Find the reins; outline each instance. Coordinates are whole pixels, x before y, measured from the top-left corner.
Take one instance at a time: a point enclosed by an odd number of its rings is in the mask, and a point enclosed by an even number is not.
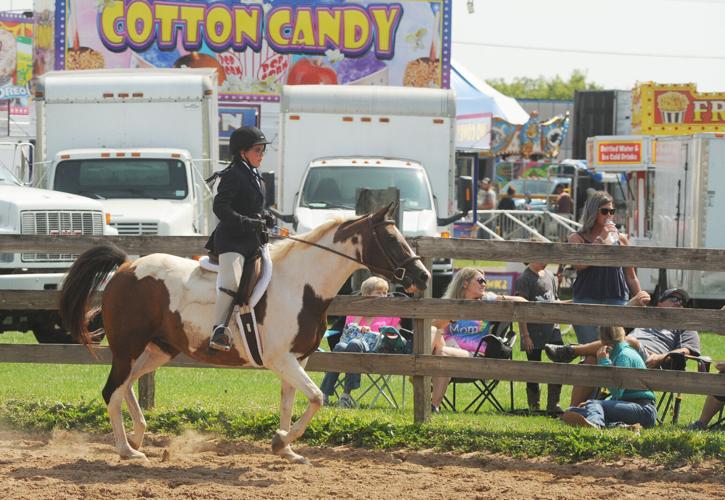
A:
[[[375,243],[390,265],[393,271],[364,263],[361,259],[356,258],[326,246],[289,235],[279,237],[289,239],[315,247],[337,255],[366,267],[372,271],[381,274],[391,273],[396,280],[402,281],[407,273],[404,266],[413,261],[422,259],[416,255],[407,258],[401,263],[396,263],[383,246],[377,234],[376,227],[381,224],[393,224],[393,221],[383,221],[376,224],[372,224],[372,219],[368,217],[368,221]]]

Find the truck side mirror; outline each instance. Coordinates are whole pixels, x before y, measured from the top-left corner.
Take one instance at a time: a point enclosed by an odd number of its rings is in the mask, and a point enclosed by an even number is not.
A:
[[[275,172],[263,172],[262,176],[265,186],[265,209],[276,204],[275,195],[276,188],[275,185]]]
[[[473,180],[471,176],[460,176],[456,178],[456,188],[457,210],[463,212],[467,212],[471,210],[473,205]]]

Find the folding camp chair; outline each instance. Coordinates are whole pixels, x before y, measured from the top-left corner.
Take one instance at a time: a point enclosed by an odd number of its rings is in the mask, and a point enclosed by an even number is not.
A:
[[[489,402],[495,410],[504,413],[505,409],[494,393],[500,381],[495,379],[476,379],[455,377],[451,379],[452,392],[450,400],[445,394],[441,406],[457,412],[457,393],[459,384],[472,384],[478,391],[474,398],[462,411],[466,412],[473,408],[473,413],[478,413],[485,403]],[[472,357],[486,357],[500,359],[512,359],[512,350],[517,337],[511,322],[492,322],[489,326],[489,333],[482,338],[478,345]],[[501,354],[490,351],[487,344],[485,352],[481,352],[483,344],[491,336],[496,336],[503,349]],[[510,409],[514,410],[514,396],[513,381],[509,381],[510,397]]]
[[[397,409],[404,409],[405,405],[406,377],[402,375],[402,389],[400,402],[392,385],[394,385],[393,374],[381,374],[361,373],[361,384],[359,390],[351,394],[352,399],[360,407],[374,407],[381,398],[392,408]],[[412,349],[413,335],[412,331],[401,327],[398,331],[405,340],[407,345]],[[335,386],[335,395],[338,399],[344,387],[346,376],[339,378]],[[328,341],[334,337],[334,333],[328,336]]]
[[[661,369],[685,371],[688,362],[697,362],[697,372],[708,373],[711,363],[711,358],[706,356],[693,356],[678,352],[668,353],[668,355],[660,366]],[[678,422],[682,397],[681,393],[665,392],[657,400],[658,424],[663,425],[669,413],[671,413],[671,421],[674,425]]]

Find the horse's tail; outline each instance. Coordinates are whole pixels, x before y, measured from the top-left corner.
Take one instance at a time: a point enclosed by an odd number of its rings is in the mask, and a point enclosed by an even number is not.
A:
[[[92,294],[111,272],[127,260],[127,254],[114,245],[107,244],[92,248],[81,254],[68,271],[63,284],[59,302],[59,311],[62,324],[75,340],[88,346],[91,342],[91,338],[88,328],[88,311],[90,299]]]

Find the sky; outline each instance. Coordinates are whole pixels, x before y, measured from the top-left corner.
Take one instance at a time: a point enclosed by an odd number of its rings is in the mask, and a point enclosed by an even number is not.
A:
[[[515,77],[561,76],[567,78],[575,68],[585,71],[589,80],[610,89],[631,89],[637,81],[654,81],[658,83],[695,83],[700,91],[725,91],[725,0],[473,0],[474,14],[468,14],[467,0],[453,0],[453,58],[481,79],[503,78],[508,81]]]
[[[481,79],[525,77],[552,77],[559,75],[567,79],[575,68],[585,71],[589,80],[610,89],[630,89],[638,81],[654,81],[660,83],[696,83],[699,91],[725,91],[725,0],[472,0],[474,11],[471,15],[466,7],[470,0],[453,0],[453,58]],[[32,8],[32,0],[0,0],[0,10]]]

